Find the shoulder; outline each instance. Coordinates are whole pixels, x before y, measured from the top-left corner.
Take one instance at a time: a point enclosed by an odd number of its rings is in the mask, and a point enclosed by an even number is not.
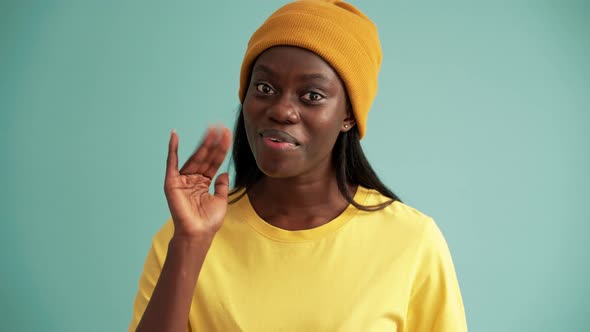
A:
[[[387,244],[388,247],[400,249],[404,248],[414,253],[416,259],[419,260],[439,255],[447,255],[448,249],[447,243],[435,220],[430,216],[411,206],[397,201],[380,210],[376,211],[358,211],[355,224],[362,225],[357,227],[364,228],[369,228],[371,237]],[[364,202],[358,202],[364,205],[375,205],[390,200],[375,190],[361,188],[366,191],[367,195]]]
[[[154,241],[162,242],[161,241],[169,242],[174,232],[174,226],[173,221],[170,217],[160,228],[154,237]]]
[[[445,238],[434,219],[415,208],[398,201],[391,204],[382,210],[371,212],[364,212],[360,213],[369,223],[376,221],[380,236],[387,239],[388,243],[394,243],[400,247],[411,248],[419,270],[428,271],[433,268],[440,270],[450,269],[452,271],[453,267],[451,255]],[[364,189],[368,193],[365,205],[376,204],[386,201],[388,198],[373,190]]]
[[[172,219],[170,218],[163,224],[157,232],[152,239],[152,248],[158,258],[163,259],[166,255],[169,243],[173,235],[174,231],[174,225]]]
[[[377,222],[380,226],[398,233],[402,232],[406,236],[423,237],[437,228],[436,224],[433,218],[419,210],[411,206],[401,202],[395,201],[383,209],[375,211],[359,211],[359,217]],[[364,202],[358,202],[366,206],[377,205],[391,200],[374,189],[359,187],[360,190],[364,191],[365,197]]]

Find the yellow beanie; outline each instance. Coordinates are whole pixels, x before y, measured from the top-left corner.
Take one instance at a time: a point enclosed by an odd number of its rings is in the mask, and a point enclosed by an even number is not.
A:
[[[253,62],[262,52],[271,47],[282,45],[295,46],[307,49],[317,54],[330,64],[340,76],[345,85],[361,138],[366,132],[367,115],[377,92],[377,80],[382,58],[381,48],[376,27],[372,21],[355,7],[342,1],[334,0],[302,0],[287,4],[273,13],[251,37],[241,68],[239,98],[243,103],[249,83]]]

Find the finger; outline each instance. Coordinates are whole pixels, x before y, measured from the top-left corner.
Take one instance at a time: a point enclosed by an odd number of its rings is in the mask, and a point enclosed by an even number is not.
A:
[[[214,139],[212,143],[207,151],[207,154],[204,154],[202,161],[199,165],[197,172],[211,179],[214,177],[227,151],[223,149],[220,145],[220,141],[223,135],[223,127],[214,127],[212,129],[214,133]],[[212,168],[215,168],[214,172],[208,171]],[[221,161],[217,161],[220,159],[221,157]]]
[[[181,174],[199,174],[209,178],[209,179],[213,179],[216,173],[224,159],[230,144],[231,144],[231,134],[228,128],[215,128],[211,127],[208,131],[207,135],[201,145],[185,165],[181,171]]]
[[[220,147],[221,146],[226,150],[228,150],[231,144],[232,138],[231,130],[225,127],[221,127],[220,129],[221,131],[221,135],[219,143]]]
[[[201,164],[205,161],[210,149],[214,146],[216,139],[215,137],[216,135],[213,128],[209,127],[203,137],[201,142],[193,154],[189,158],[183,166],[180,171],[181,174],[200,174],[199,169],[204,167]]]
[[[227,172],[220,174],[217,178],[215,182],[215,190],[214,195],[221,198],[226,199],[227,199],[228,195],[229,187],[229,176]]]
[[[178,155],[177,151],[178,151],[179,140],[176,131],[173,129],[170,135],[168,150],[166,169],[166,177],[170,177],[178,174]]]
[[[211,179],[217,172],[224,160],[231,145],[231,133],[229,129],[225,128],[220,128],[221,134],[215,150],[214,150],[210,156],[210,160],[208,160],[208,168],[201,173]]]

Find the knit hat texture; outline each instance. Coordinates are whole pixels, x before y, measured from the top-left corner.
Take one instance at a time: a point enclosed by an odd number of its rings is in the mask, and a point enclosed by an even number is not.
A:
[[[241,68],[239,96],[241,102],[243,103],[249,83],[253,63],[262,52],[274,46],[297,46],[314,52],[330,64],[344,82],[361,138],[365,135],[367,116],[377,92],[377,80],[382,58],[380,42],[375,24],[359,10],[346,2],[335,0],[300,0],[285,5],[272,14],[252,36],[249,42]]]

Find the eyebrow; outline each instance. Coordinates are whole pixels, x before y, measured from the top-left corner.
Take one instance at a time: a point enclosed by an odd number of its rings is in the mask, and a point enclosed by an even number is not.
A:
[[[325,82],[329,82],[330,81],[329,77],[324,74],[320,73],[312,73],[308,74],[303,74],[298,77],[298,79],[303,80],[309,80],[313,79],[320,80]],[[276,74],[270,67],[263,65],[258,65],[254,68],[253,73],[258,72],[265,73],[270,75],[274,75]]]

